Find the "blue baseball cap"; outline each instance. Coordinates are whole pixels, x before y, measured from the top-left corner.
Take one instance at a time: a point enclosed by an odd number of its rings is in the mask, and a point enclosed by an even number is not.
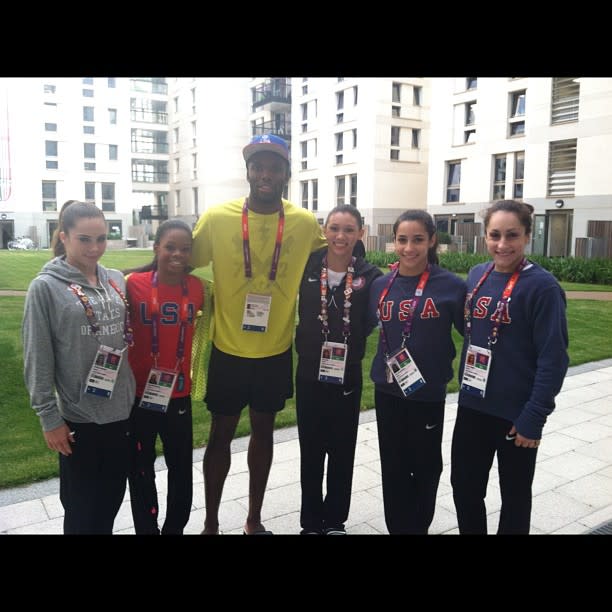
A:
[[[249,144],[244,147],[243,152],[244,161],[248,163],[249,159],[255,154],[260,152],[267,151],[275,153],[280,156],[289,163],[289,150],[288,143],[283,139],[278,136],[271,134],[266,134],[253,137]]]

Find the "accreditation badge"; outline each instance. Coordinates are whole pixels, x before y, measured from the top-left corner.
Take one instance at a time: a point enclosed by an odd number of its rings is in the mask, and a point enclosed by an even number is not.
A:
[[[178,377],[178,372],[174,371],[157,368],[151,368],[148,376],[139,407],[160,412],[166,412]]]
[[[480,347],[470,344],[467,350],[465,359],[463,375],[461,383],[461,390],[473,395],[484,398],[492,360],[492,354],[491,350]]]
[[[270,313],[272,296],[270,295],[249,294],[246,295],[243,314],[242,327],[242,331],[266,332]]]
[[[99,396],[110,399],[118,376],[123,356],[124,349],[115,349],[101,344],[98,348],[94,361],[90,369],[84,389],[85,393]]]
[[[319,371],[319,381],[342,385],[344,381],[344,377],[348,351],[348,345],[343,343],[331,342],[324,342],[322,346],[321,353]]]
[[[416,364],[412,358],[407,348],[404,347],[387,358],[386,363],[388,368],[404,395],[407,396],[414,392],[425,384],[425,380],[421,374]]]

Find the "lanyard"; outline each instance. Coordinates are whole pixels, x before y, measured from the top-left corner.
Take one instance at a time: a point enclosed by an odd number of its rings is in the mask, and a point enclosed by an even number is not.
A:
[[[348,343],[348,337],[350,334],[350,314],[353,277],[356,258],[353,256],[347,270],[346,279],[344,293],[343,334],[345,343]],[[325,341],[327,341],[329,329],[327,303],[328,283],[328,277],[327,258],[325,255],[320,275],[320,291],[321,311],[318,317],[321,322],[322,332],[325,337]]]
[[[246,278],[252,278],[252,266],[250,252],[249,232],[248,221],[248,198],[245,198],[242,211],[242,228],[243,246],[244,268]],[[275,245],[269,277],[271,281],[275,280],[279,261],[285,222],[284,209],[281,203],[279,214]]]
[[[90,301],[80,285],[73,283],[68,286],[78,298],[83,306],[92,333],[96,335],[100,329]],[[125,295],[112,279],[107,280],[112,287],[119,295],[124,304],[125,308],[124,331],[123,335],[124,341],[128,346],[133,346],[134,342],[134,335],[129,312],[129,304]]]
[[[152,346],[151,353],[157,368],[157,361],[159,354],[159,315],[158,280],[157,269],[152,274],[151,297],[152,321]],[[182,298],[180,312],[180,327],[176,354],[177,360],[175,369],[177,370],[184,357],[185,347],[185,335],[189,317],[188,288],[187,282],[184,277],[181,282],[182,292]]]
[[[404,348],[407,339],[410,337],[413,320],[420,298],[423,294],[426,285],[428,281],[431,269],[431,265],[428,263],[425,269],[420,276],[415,292],[414,296],[410,301],[408,313],[402,331],[402,341],[401,348]],[[377,313],[381,324],[380,335],[384,353],[388,356],[389,350],[389,346],[382,318],[382,310],[383,304],[391,288],[399,273],[399,265],[394,270],[386,286],[381,293],[378,302],[378,308]]]
[[[491,318],[493,325],[490,333],[488,337],[488,348],[497,343],[501,322],[504,312],[507,316],[508,304],[511,299],[511,294],[518,280],[520,273],[527,264],[527,259],[523,258],[508,281],[505,287],[500,300],[498,301],[496,309]],[[495,265],[493,261],[488,267],[474,288],[472,292],[468,293],[466,297],[464,308],[465,333],[469,344],[471,340],[472,316],[473,299],[494,268]]]

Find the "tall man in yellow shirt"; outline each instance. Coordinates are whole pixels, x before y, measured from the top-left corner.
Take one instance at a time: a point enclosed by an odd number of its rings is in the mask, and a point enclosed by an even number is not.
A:
[[[273,455],[273,436],[275,416],[293,394],[292,340],[294,334],[296,301],[302,274],[310,253],[325,247],[326,242],[321,229],[313,214],[281,198],[290,176],[289,148],[285,140],[273,135],[255,136],[243,150],[250,192],[248,196],[212,207],[201,216],[194,230],[192,263],[195,267],[206,266],[212,261],[215,292],[215,318],[212,336],[213,344],[208,372],[208,383],[205,401],[212,414],[211,431],[203,462],[206,505],[206,516],[203,534],[219,533],[218,513],[223,487],[231,464],[231,442],[243,408],[249,406],[251,433],[248,451],[249,483],[249,509],[244,528],[244,534],[272,534],[261,524],[261,510]]]

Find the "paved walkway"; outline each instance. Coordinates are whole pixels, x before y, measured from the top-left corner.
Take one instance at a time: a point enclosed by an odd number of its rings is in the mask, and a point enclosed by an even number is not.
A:
[[[593,291],[589,292],[585,291],[567,291],[566,295],[568,299],[582,299],[589,300],[608,301],[612,300],[612,292],[601,292]]]
[[[532,534],[582,534],[612,519],[612,358],[603,361],[570,368],[562,390],[557,399],[557,408],[548,420],[539,452],[533,491]],[[352,503],[347,528],[350,534],[385,534],[379,456],[375,415],[373,410],[362,412],[356,454]],[[265,527],[279,534],[298,534],[299,528],[300,487],[299,480],[299,449],[296,427],[275,432],[275,453],[263,509]],[[59,500],[59,480],[52,480],[25,487],[0,490],[0,533],[17,534],[62,534],[63,509]],[[248,476],[246,454],[248,437],[233,441],[231,469],[224,490],[220,513],[221,530],[226,534],[241,534],[247,511]],[[443,444],[444,468],[438,493],[436,512],[430,534],[457,534],[457,526],[450,482],[450,445],[457,404],[457,394],[448,395]],[[194,485],[193,509],[186,534],[198,534],[202,528],[205,514],[202,466],[203,448],[194,451],[193,479]],[[497,474],[493,469],[486,499],[490,532],[494,534],[499,516],[500,501]],[[132,534],[133,526],[127,491],[115,523],[116,534]],[[161,457],[157,464],[158,489],[160,493],[160,519],[165,515],[165,496],[167,488],[167,470]]]

